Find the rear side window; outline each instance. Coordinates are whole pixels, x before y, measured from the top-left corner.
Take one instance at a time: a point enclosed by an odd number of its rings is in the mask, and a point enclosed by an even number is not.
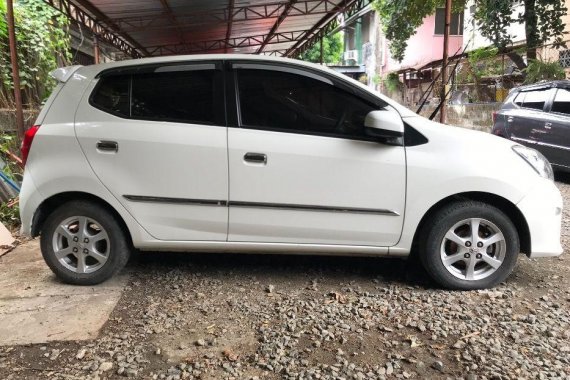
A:
[[[120,117],[129,117],[130,110],[129,97],[130,76],[111,76],[102,78],[97,86],[90,102],[96,107],[102,110]]]
[[[540,110],[543,110],[545,104],[547,100],[547,96],[548,92],[545,90],[539,90],[535,91],[530,91],[526,92],[524,99],[523,106],[524,108],[528,108]]]
[[[555,96],[554,102],[552,106],[552,112],[560,113],[570,115],[570,91],[566,89],[558,89]]]
[[[225,124],[225,115],[223,111],[223,88],[221,84],[221,72],[213,69],[184,70],[174,71],[156,69],[151,71],[120,75],[105,76],[101,78],[92,95],[90,101],[93,106],[104,111],[120,117],[132,119],[203,124]]]
[[[215,124],[214,89],[214,69],[204,71],[188,71],[141,74],[133,75],[132,92],[132,118],[139,119],[210,124]]]

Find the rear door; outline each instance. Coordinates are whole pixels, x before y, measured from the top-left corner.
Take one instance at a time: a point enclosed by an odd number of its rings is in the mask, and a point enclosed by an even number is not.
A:
[[[83,101],[77,113],[75,128],[78,139],[93,169],[102,182],[148,232],[159,240],[226,240],[228,216],[227,204],[228,192],[227,132],[223,102],[223,74],[220,64],[215,62],[201,62],[170,65],[141,66],[104,73],[91,84],[88,91],[89,101]]]
[[[544,140],[544,135],[549,132],[545,128],[545,123],[548,123],[549,115],[544,111],[551,93],[550,89],[537,89],[519,93],[513,102],[520,106],[505,114],[509,128],[510,136],[511,139],[520,143],[542,151],[546,154],[544,147],[539,147],[538,142]]]
[[[238,127],[228,129],[230,173],[230,194],[229,241],[386,246],[396,245],[401,233],[405,204],[406,169],[404,147],[385,145],[372,140],[364,134],[364,119],[368,112],[385,107],[379,99],[366,98],[317,72],[294,66],[259,64],[234,64],[232,73],[236,81],[238,108]]]
[[[549,114],[549,120],[544,127],[548,131],[542,144],[550,152],[548,157],[552,164],[559,167],[570,169],[570,90],[563,88],[558,88],[556,91]]]

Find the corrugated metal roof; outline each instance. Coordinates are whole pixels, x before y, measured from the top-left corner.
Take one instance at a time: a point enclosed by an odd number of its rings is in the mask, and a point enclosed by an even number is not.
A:
[[[363,0],[167,0],[66,0],[71,4],[79,8],[97,22],[130,45],[141,55],[158,55],[208,53],[272,53],[278,55],[293,55],[305,42],[310,40],[327,25],[335,21],[340,13],[353,9],[358,10],[370,2]]]

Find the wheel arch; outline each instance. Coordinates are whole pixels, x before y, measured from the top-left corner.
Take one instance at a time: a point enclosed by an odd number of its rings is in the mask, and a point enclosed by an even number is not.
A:
[[[48,216],[60,206],[70,201],[79,200],[88,201],[99,205],[103,207],[113,214],[125,234],[130,245],[133,246],[133,240],[129,228],[122,217],[113,206],[101,198],[90,193],[75,191],[70,192],[64,192],[53,195],[42,202],[35,211],[32,221],[31,232],[31,236],[35,237],[39,235]]]
[[[517,206],[508,200],[498,195],[485,192],[465,192],[454,194],[442,199],[432,206],[424,215],[420,221],[414,235],[412,242],[412,253],[417,251],[418,240],[422,230],[433,214],[443,207],[453,202],[469,200],[482,202],[488,204],[497,208],[506,214],[513,223],[519,236],[521,252],[530,255],[531,249],[531,240],[529,226],[524,216]]]

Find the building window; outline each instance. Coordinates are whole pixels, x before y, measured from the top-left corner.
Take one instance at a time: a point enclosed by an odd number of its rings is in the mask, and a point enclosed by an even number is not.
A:
[[[559,52],[559,61],[562,67],[566,68],[570,68],[570,50],[563,50]]]
[[[450,30],[450,35],[463,35],[464,19],[464,13],[452,13],[451,17]],[[445,27],[445,8],[437,8],[435,18],[435,29],[434,33],[437,35],[443,35]]]

